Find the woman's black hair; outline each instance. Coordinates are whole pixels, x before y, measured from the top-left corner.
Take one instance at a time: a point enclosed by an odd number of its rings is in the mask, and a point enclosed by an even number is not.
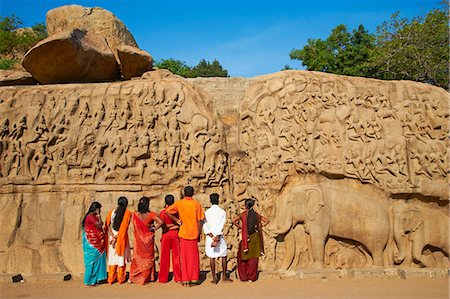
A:
[[[246,199],[245,202],[245,207],[248,209],[252,208],[254,205],[254,200],[252,199]]]
[[[86,217],[91,213],[95,211],[97,209],[101,209],[102,205],[98,202],[92,202],[90,206],[88,211],[84,217],[82,221],[82,226],[84,229]]]
[[[257,230],[258,224],[258,218],[256,212],[252,209],[254,205],[255,201],[252,199],[246,199],[245,202],[245,206],[248,210],[247,219],[247,231],[249,235],[253,233]]]
[[[119,197],[118,202],[118,206],[116,209],[116,211],[112,227],[115,231],[118,231],[122,222],[126,208],[128,204],[128,200],[126,197],[122,196],[123,197]]]
[[[144,213],[149,212],[149,207],[150,199],[147,197],[141,197],[138,204],[138,212],[140,213]]]

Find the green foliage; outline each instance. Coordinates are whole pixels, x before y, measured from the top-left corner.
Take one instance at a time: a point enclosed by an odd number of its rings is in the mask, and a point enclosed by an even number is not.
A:
[[[448,89],[449,71],[449,38],[448,15],[447,11],[439,10],[432,10],[424,17],[417,17],[410,20],[404,18],[400,18],[398,13],[394,14],[389,21],[385,22],[377,28],[376,38],[377,50],[376,54],[373,58],[373,64],[378,66],[376,77],[384,79],[405,79],[423,82],[433,84]]]
[[[357,29],[350,33],[345,25],[340,25],[333,29],[330,35],[326,40],[318,39],[308,39],[307,45],[304,46],[303,49],[295,49],[291,51],[290,58],[294,60],[301,60],[303,65],[309,70],[328,72],[332,73],[359,76],[371,76],[371,69],[368,63],[368,59],[373,55],[374,45],[374,38],[361,24]]]
[[[14,65],[18,63],[20,61],[13,59],[6,59],[0,58],[0,70],[4,70],[11,69]]]
[[[156,67],[160,69],[167,69],[172,72],[172,73],[180,76],[187,77],[188,74],[190,70],[190,67],[186,65],[187,64],[183,61],[178,60],[171,58],[167,59],[161,59],[163,60],[155,62],[155,67]]]
[[[197,66],[193,67],[190,71],[188,75],[188,77],[194,78],[197,77],[228,77],[228,71],[222,67],[222,66],[216,59],[211,63],[203,59],[202,59]]]
[[[199,63],[197,66],[191,67],[187,65],[184,61],[177,60],[172,58],[168,59],[163,59],[155,63],[155,67],[162,69],[166,69],[170,70],[174,74],[189,78],[202,77],[228,77],[228,71],[224,69],[219,62],[215,60],[211,63],[203,59]]]
[[[12,67],[17,62],[16,60],[39,41],[45,38],[47,34],[44,23],[39,23],[30,28],[18,29],[22,22],[20,19],[14,15],[5,17],[0,17],[0,52],[1,66],[3,69]]]
[[[448,89],[449,71],[449,42],[448,9],[436,9],[431,11],[424,17],[416,17],[411,20],[399,17],[399,13],[395,13],[390,19],[378,27],[375,34],[371,34],[361,25],[350,33],[345,25],[340,25],[334,28],[327,40],[317,39],[308,39],[307,44],[301,49],[295,49],[290,52],[290,58],[294,60],[301,60],[303,65],[309,70],[321,71],[330,73],[387,79],[398,79],[413,80],[433,84]]]

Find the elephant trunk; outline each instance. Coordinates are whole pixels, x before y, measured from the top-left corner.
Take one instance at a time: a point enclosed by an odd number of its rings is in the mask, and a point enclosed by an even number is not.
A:
[[[406,249],[405,238],[406,238],[403,232],[403,231],[399,225],[395,225],[394,230],[394,239],[398,249],[398,255],[394,255],[394,263],[399,264],[403,262],[406,256]]]
[[[278,207],[277,206],[276,216],[276,220],[269,224],[268,229],[270,233],[274,236],[282,235],[286,233],[291,229],[292,225],[292,219],[291,219],[289,214],[283,214],[281,211],[283,210]]]

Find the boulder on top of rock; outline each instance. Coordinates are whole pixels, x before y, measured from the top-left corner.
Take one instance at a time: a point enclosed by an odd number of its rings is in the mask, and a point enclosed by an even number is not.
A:
[[[49,36],[63,32],[77,29],[84,30],[98,34],[104,37],[115,55],[117,47],[123,44],[137,47],[137,44],[134,38],[123,23],[112,13],[99,7],[89,8],[76,5],[69,5],[53,9],[47,12],[46,21],[47,32]]]
[[[131,46],[124,45],[120,45],[117,49],[119,58],[122,77],[127,80],[136,77],[140,77],[144,73],[148,71],[152,70],[153,64],[153,59],[150,54],[135,47]]]
[[[89,82],[96,82],[113,81],[118,78],[118,69],[115,57],[104,38],[100,35],[82,30],[75,29],[75,30],[63,32],[49,37],[41,41],[27,52],[22,62],[23,67],[38,81],[43,84],[48,83]]]

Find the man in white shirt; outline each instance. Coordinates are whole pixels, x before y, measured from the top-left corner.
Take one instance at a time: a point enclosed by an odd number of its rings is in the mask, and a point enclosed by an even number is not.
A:
[[[223,236],[223,228],[226,222],[226,212],[218,206],[219,200],[219,195],[214,193],[210,195],[210,201],[212,205],[205,213],[205,221],[203,225],[203,229],[206,236],[205,249],[206,254],[210,259],[210,263],[212,278],[211,282],[215,284],[218,282],[216,277],[215,266],[215,259],[221,257],[222,259],[222,268],[223,272],[222,279],[223,282],[232,282],[232,280],[227,277],[227,245]]]

